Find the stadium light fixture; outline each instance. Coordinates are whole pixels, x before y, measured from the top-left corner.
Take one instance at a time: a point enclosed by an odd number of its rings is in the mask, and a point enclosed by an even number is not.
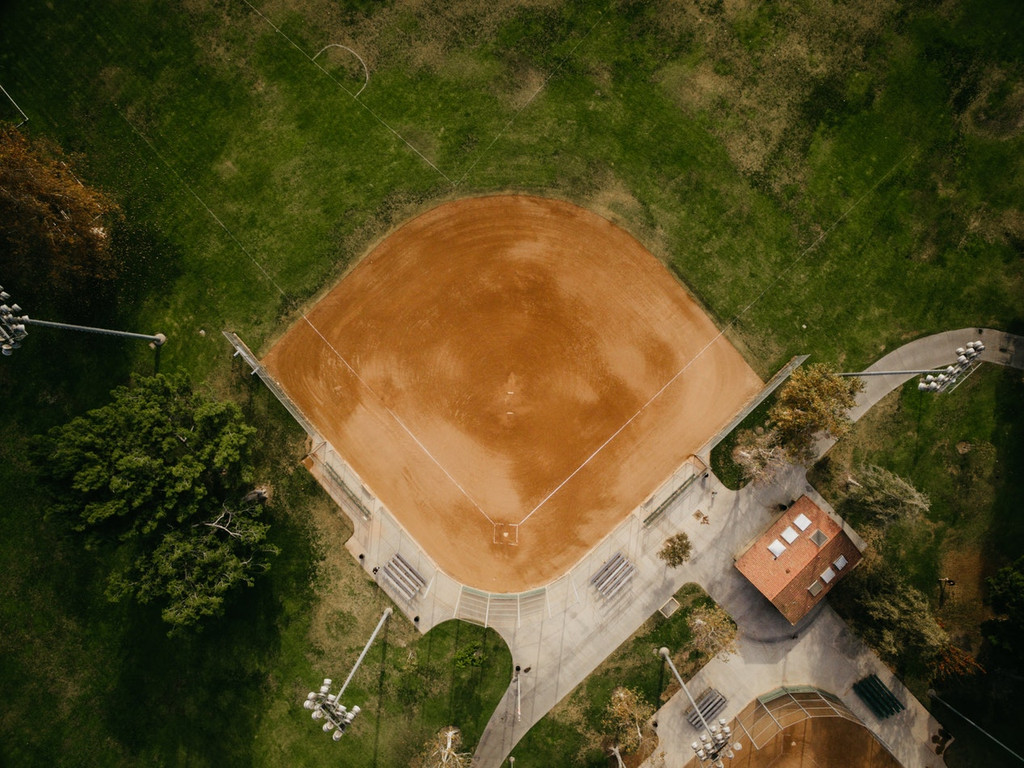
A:
[[[716,724],[709,725],[672,661],[668,648],[662,647],[658,653],[667,663],[675,678],[686,695],[705,730],[699,734],[699,740],[692,742],[691,747],[701,766],[713,766],[717,768],[724,768],[724,758],[733,759],[736,751],[742,750],[742,744],[738,742],[730,743],[732,731],[724,718],[720,718]]]
[[[940,368],[916,370],[870,371],[838,373],[842,377],[856,377],[898,375],[922,375],[917,387],[919,391],[940,393],[952,391],[977,368],[981,362],[980,355],[986,347],[981,340],[967,342],[964,347],[958,347],[954,352],[955,359],[952,363]]]
[[[146,334],[76,325],[59,322],[31,319],[18,304],[6,304],[12,297],[0,287],[0,352],[5,356],[11,356],[27,335],[26,325],[51,327],[68,330],[139,339],[147,341],[156,349],[166,343],[166,337],[163,333]]]
[[[392,613],[392,609],[388,606],[338,693],[333,695],[330,691],[332,683],[331,678],[325,678],[318,691],[310,692],[303,704],[304,709],[311,711],[311,716],[314,721],[324,720],[322,729],[324,733],[332,733],[332,741],[340,741],[346,729],[361,711],[359,705],[348,708],[342,704],[342,697],[347,687],[366,655],[379,632]]]

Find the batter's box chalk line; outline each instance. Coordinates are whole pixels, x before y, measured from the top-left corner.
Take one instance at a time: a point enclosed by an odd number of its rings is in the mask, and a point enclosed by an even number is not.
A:
[[[503,523],[494,523],[494,530],[493,543],[510,545],[514,546],[518,544],[518,536],[519,524]]]

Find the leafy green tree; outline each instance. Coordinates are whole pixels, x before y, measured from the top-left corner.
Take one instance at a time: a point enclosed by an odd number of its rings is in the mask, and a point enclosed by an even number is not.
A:
[[[920,519],[930,509],[930,499],[905,479],[881,467],[874,465],[864,465],[857,470],[856,478],[850,478],[850,499],[869,519],[872,523],[885,527],[898,520],[912,522]]]
[[[998,615],[997,619],[986,623],[985,628],[989,641],[1019,665],[1024,667],[1024,556],[1010,566],[1004,567],[987,580],[988,588],[987,601]]]
[[[50,514],[70,520],[74,529],[85,533],[89,547],[113,546],[115,566],[109,576],[107,594],[114,601],[131,596],[142,603],[156,602],[162,605],[162,616],[174,631],[197,625],[205,617],[219,614],[226,594],[241,584],[252,585],[254,576],[267,568],[276,548],[265,543],[268,526],[259,520],[260,506],[241,502],[254,477],[250,456],[254,429],[245,424],[237,404],[212,400],[196,392],[186,377],[159,375],[113,391],[111,402],[50,431],[38,444],[37,461],[54,494]]]
[[[938,624],[924,595],[906,581],[903,575],[876,555],[867,558],[831,593],[841,611],[851,622],[858,633],[886,660],[904,669],[912,665],[920,666],[924,669],[933,666],[936,659],[949,645],[948,635]]]
[[[657,555],[671,567],[677,567],[689,560],[692,552],[692,543],[688,535],[684,532],[680,532],[668,538]]]
[[[795,460],[805,461],[813,457],[813,446],[817,434],[823,432],[835,439],[847,434],[851,424],[847,411],[855,405],[857,393],[863,390],[863,383],[859,378],[838,376],[833,368],[822,363],[796,369],[781,390],[777,400],[769,412],[769,421],[789,455]]]

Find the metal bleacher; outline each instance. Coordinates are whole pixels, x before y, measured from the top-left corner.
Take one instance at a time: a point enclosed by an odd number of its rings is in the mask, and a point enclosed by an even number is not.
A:
[[[399,553],[395,553],[380,571],[387,580],[407,602],[413,601],[426,585],[426,581]]]
[[[636,568],[620,553],[616,553],[613,557],[606,561],[590,580],[590,582],[598,592],[601,598],[608,600],[612,598],[628,584],[636,573]]]
[[[709,689],[696,700],[697,705],[696,709],[691,706],[686,715],[687,722],[694,728],[700,731],[703,727],[701,716],[704,722],[713,723],[719,714],[726,706],[727,700],[721,693],[714,689]]]
[[[885,684],[880,681],[876,674],[872,674],[854,684],[853,689],[857,695],[879,719],[884,719],[897,714],[906,708]]]

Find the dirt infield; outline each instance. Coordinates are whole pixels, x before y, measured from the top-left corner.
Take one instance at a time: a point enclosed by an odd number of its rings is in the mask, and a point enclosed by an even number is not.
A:
[[[443,570],[467,585],[498,592],[515,592],[542,585],[562,574],[640,503],[762,387],[758,377],[665,268],[626,232],[592,213],[564,202],[521,196],[497,196],[446,203],[409,222],[388,237],[275,345],[263,362],[296,403]]]
[[[807,719],[785,729],[759,750],[752,749],[748,740],[740,738],[745,748],[734,753],[734,758],[728,762],[729,768],[900,768],[900,764],[871,733],[865,726],[839,717]],[[686,768],[699,768],[699,761],[693,757]]]

